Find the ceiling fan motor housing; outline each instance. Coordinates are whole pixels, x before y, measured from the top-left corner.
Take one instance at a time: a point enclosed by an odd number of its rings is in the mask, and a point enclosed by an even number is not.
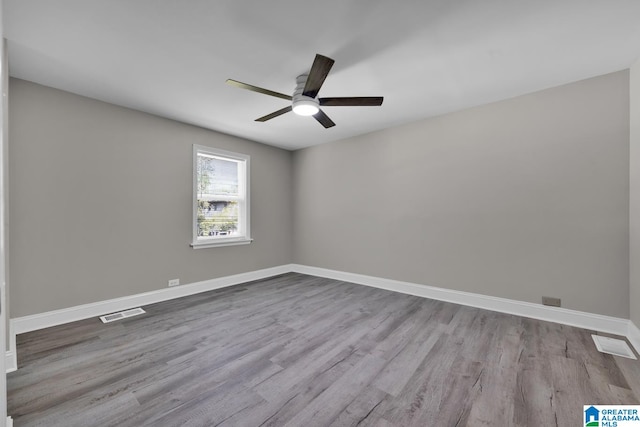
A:
[[[301,75],[296,78],[296,88],[294,92],[292,102],[293,112],[299,115],[308,116],[316,114],[319,110],[319,103],[317,99],[303,95],[304,88],[308,77],[305,73],[305,75]]]

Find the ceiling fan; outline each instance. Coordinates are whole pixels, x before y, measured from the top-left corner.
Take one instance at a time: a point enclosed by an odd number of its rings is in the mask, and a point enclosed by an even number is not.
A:
[[[335,61],[317,53],[309,73],[298,76],[296,80],[296,88],[292,96],[229,79],[225,83],[241,88],[291,101],[291,105],[259,118],[254,121],[264,122],[291,111],[301,116],[312,116],[327,129],[336,125],[323,111],[319,106],[381,106],[384,97],[331,97],[317,98],[318,93]]]

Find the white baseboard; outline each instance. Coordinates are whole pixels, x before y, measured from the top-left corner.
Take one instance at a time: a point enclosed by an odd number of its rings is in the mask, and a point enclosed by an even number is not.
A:
[[[6,351],[5,358],[5,367],[7,373],[12,372],[17,370],[17,362],[16,339],[16,335],[11,320],[8,325],[9,341],[9,347]]]
[[[294,272],[349,282],[407,294],[500,312],[573,326],[627,337],[636,350],[640,353],[640,331],[630,320],[520,301],[471,293],[406,282],[297,264],[288,264],[256,271],[238,274],[170,288],[37,314],[11,319],[9,327],[10,347],[6,355],[7,372],[17,369],[15,335],[23,333],[137,307],[266,278],[290,272]]]
[[[636,351],[640,356],[640,329],[631,321],[629,321],[628,332],[626,335],[629,341],[636,350]]]
[[[11,351],[6,351],[5,354],[5,363],[6,373],[8,373],[13,372],[17,370],[17,360],[16,353]],[[10,342],[14,342],[15,344],[15,335],[14,337],[10,337]]]
[[[288,265],[284,265],[265,269],[207,280],[159,290],[87,304],[11,319],[12,334],[18,334],[46,328],[124,310],[140,306],[147,305],[221,288],[227,287],[290,272],[292,268]]]
[[[13,421],[11,417],[7,417],[6,423],[6,427],[12,427],[13,425]]]
[[[636,337],[635,341],[629,336],[632,324],[630,320],[562,308],[553,307],[521,301],[466,292],[364,275],[308,266],[292,264],[292,271],[300,273],[323,277],[369,286],[416,296],[449,302],[499,312],[553,322],[616,335],[626,336],[639,353],[640,351],[640,334]],[[636,327],[635,332],[640,333]]]
[[[199,293],[231,286],[291,272],[291,265],[283,265],[265,269],[207,280],[164,289],[82,305],[11,319],[9,329],[10,348],[6,355],[7,372],[17,369],[16,348],[16,335],[98,316],[137,307],[156,303]]]

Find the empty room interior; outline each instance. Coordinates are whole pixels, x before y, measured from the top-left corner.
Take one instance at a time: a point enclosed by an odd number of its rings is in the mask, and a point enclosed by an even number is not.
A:
[[[508,1],[246,1],[0,0],[1,21],[0,282],[0,368],[0,426],[540,426],[609,425],[604,406],[640,407],[640,1]]]

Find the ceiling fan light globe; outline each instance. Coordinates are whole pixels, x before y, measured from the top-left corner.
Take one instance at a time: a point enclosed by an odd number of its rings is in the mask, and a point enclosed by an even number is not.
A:
[[[320,110],[316,102],[309,100],[300,100],[293,103],[293,113],[303,116],[310,116],[315,114]]]

